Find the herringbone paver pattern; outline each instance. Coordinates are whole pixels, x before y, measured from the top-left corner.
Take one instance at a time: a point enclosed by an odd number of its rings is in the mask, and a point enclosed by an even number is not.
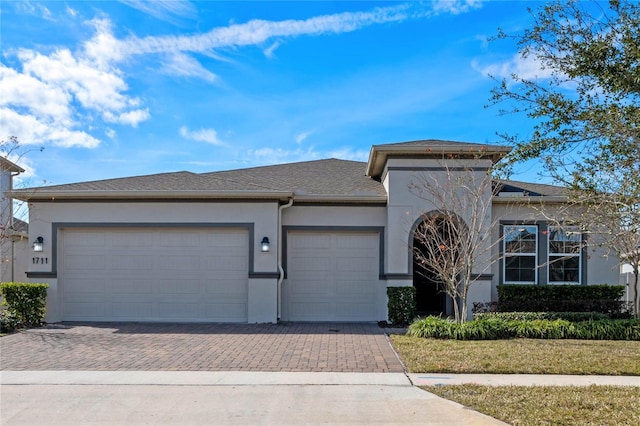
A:
[[[84,370],[201,371],[253,371],[328,372],[403,372],[402,366],[384,334],[384,330],[373,324],[318,323],[314,324],[296,323],[246,325],[232,324],[149,324],[115,323],[62,323],[25,331],[0,338],[0,369],[5,370]]]

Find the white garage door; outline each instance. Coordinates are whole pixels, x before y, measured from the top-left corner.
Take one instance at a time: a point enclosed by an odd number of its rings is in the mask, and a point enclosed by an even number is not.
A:
[[[289,232],[288,237],[287,284],[286,300],[289,321],[377,321],[379,266],[379,238],[377,233],[336,232],[332,233],[316,232]]]
[[[224,229],[124,228],[87,230],[67,229],[62,231],[60,255],[63,319],[69,321],[147,321],[190,322],[247,322],[248,254],[248,231],[239,229]]]

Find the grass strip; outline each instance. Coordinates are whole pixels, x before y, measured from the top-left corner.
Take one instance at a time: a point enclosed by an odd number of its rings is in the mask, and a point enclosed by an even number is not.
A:
[[[496,387],[476,385],[448,385],[444,386],[427,386],[421,388],[442,397],[454,401],[512,425],[522,426],[535,425],[640,425],[640,414],[637,405],[640,400],[640,388],[634,387],[603,386],[575,387],[557,387],[549,386],[539,387],[505,386]]]
[[[468,341],[428,339],[398,335],[391,335],[390,340],[410,372],[417,373],[484,373],[507,374],[557,374],[580,375],[640,375],[640,342],[634,341],[551,340],[519,339],[480,341]]]

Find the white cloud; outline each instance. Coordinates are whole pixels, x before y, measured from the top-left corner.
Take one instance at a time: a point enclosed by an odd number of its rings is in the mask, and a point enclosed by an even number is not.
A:
[[[411,6],[403,4],[381,8],[377,8],[367,12],[346,12],[337,14],[314,17],[304,20],[289,20],[277,21],[253,20],[245,23],[215,28],[206,33],[190,36],[152,36],[141,38],[131,37],[123,41],[125,51],[131,54],[137,54],[171,52],[203,52],[214,49],[226,47],[236,47],[261,44],[273,37],[292,37],[308,35],[336,34],[353,31],[376,24],[402,21],[409,18],[408,10]]]
[[[120,2],[158,19],[173,23],[177,22],[176,17],[181,17],[192,18],[196,17],[196,8],[191,2],[184,0],[120,0]]]
[[[5,139],[10,136],[16,136],[22,144],[28,145],[35,144],[41,145],[47,142],[60,147],[78,147],[93,148],[99,145],[100,141],[92,136],[83,131],[74,129],[54,120],[49,120],[45,117],[38,117],[34,115],[19,113],[11,109],[2,107],[0,110],[0,129],[2,129],[1,137]]]
[[[303,132],[295,136],[295,139],[296,143],[300,144],[301,143],[309,137],[315,131],[306,131],[308,132]]]
[[[552,70],[542,68],[541,63],[535,59],[535,55],[530,55],[524,58],[521,54],[516,54],[509,60],[499,63],[482,66],[475,60],[471,64],[473,68],[484,75],[490,75],[497,78],[511,79],[511,75],[517,75],[521,78],[532,80],[550,78],[552,75]]]
[[[30,75],[17,72],[17,71],[0,64],[0,106],[7,106],[12,105],[15,107],[24,109],[32,114],[68,124],[71,120],[71,111],[69,107],[70,95],[60,88],[42,81]]]
[[[432,4],[434,13],[438,14],[441,13],[447,13],[455,15],[468,12],[473,9],[480,8],[482,5],[482,0],[435,0]]]
[[[113,129],[109,128],[105,130],[105,135],[111,139],[115,139],[117,135],[117,132]]]
[[[170,55],[167,61],[163,62],[163,71],[168,74],[179,76],[199,78],[209,82],[213,82],[217,79],[216,75],[205,68],[195,59],[187,55],[180,53],[176,53]]]
[[[78,15],[78,11],[75,9],[74,9],[68,5],[66,7],[66,11],[68,15],[72,17],[76,17]]]
[[[273,58],[274,54],[274,51],[280,46],[280,42],[276,41],[277,42],[272,43],[269,47],[263,50],[264,55],[268,58]]]
[[[34,3],[27,1],[18,3],[18,10],[32,15],[37,16],[46,20],[53,20],[51,11],[47,7],[42,4],[38,2]]]
[[[108,111],[103,114],[105,121],[118,124],[129,125],[133,127],[137,127],[139,123],[146,120],[150,118],[150,114],[148,109],[138,109],[122,113],[114,114]]]
[[[225,144],[218,138],[217,132],[213,129],[202,129],[193,131],[189,130],[186,126],[182,126],[179,130],[180,135],[185,138],[201,142],[205,142],[214,145],[221,146]]]

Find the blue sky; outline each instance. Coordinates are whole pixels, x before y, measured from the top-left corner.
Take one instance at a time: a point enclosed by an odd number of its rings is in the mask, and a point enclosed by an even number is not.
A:
[[[19,161],[27,170],[29,185],[55,184],[184,170],[202,172],[334,157],[366,162],[370,145],[430,138],[485,143],[499,142],[496,132],[527,134],[531,127],[524,117],[499,116],[497,107],[485,108],[494,82],[486,75],[490,72],[501,78],[514,71],[523,74],[540,72],[534,64],[520,58],[512,41],[486,42],[500,27],[515,34],[531,24],[527,9],[542,3],[518,1],[334,2],[208,2],[127,0],[123,1],[60,1],[1,2],[0,131],[2,139],[16,135],[26,149],[44,147],[30,151]],[[535,180],[535,164],[519,167],[514,179]]]

